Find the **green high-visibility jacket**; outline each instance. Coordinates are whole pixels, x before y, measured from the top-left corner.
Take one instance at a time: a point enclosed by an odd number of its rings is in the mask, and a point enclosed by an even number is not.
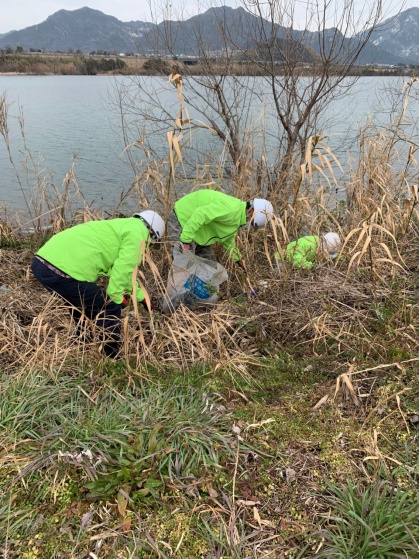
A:
[[[236,246],[235,239],[239,228],[246,224],[246,202],[218,191],[205,189],[193,192],[182,197],[174,204],[174,209],[182,229],[180,240],[184,243],[194,242],[202,246],[208,246],[220,242],[236,262],[243,257]]]
[[[286,261],[291,265],[296,268],[309,269],[313,267],[315,262],[319,246],[320,238],[319,236],[304,236],[288,244],[286,248],[285,257]],[[279,251],[276,256],[279,261],[280,259]]]
[[[132,294],[132,273],[135,267],[141,263],[144,249],[149,243],[149,233],[146,227],[140,219],[132,217],[87,222],[67,229],[53,236],[37,253],[42,258],[78,281],[95,282],[99,276],[110,276],[106,292],[110,299],[117,303],[122,303],[124,294]],[[146,297],[137,283],[136,292],[136,299],[141,302]]]

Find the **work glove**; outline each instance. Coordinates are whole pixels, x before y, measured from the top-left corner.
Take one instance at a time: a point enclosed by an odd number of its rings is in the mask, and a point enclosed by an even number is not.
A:
[[[125,295],[124,296],[123,300],[121,304],[122,308],[126,308],[128,306],[129,302],[129,296]]]
[[[259,290],[257,289],[251,289],[248,291],[244,291],[243,294],[247,296],[249,298],[254,298],[258,297],[259,294]]]
[[[149,304],[147,304],[147,300],[145,299],[142,301],[140,301],[140,305],[141,303],[146,311],[151,311],[153,308],[153,304],[151,299],[150,297]]]
[[[188,251],[190,250],[191,246],[189,243],[182,243],[182,246],[183,252]]]

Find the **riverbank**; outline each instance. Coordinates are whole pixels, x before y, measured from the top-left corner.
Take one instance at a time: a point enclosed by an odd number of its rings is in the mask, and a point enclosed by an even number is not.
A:
[[[118,360],[104,359],[100,332],[86,320],[88,329],[79,336],[69,310],[60,298],[47,292],[30,273],[31,260],[49,236],[81,222],[130,215],[140,207],[151,207],[168,216],[176,196],[196,185],[223,189],[222,181],[209,183],[199,170],[193,180],[178,169],[171,177],[162,161],[151,164],[106,213],[98,207],[99,187],[93,196],[85,196],[72,165],[61,190],[56,181],[49,190],[41,179],[36,189],[28,179],[27,218],[4,211],[0,220],[0,429],[0,554],[11,559],[132,559],[241,559],[250,558],[299,559],[417,557],[419,536],[418,459],[419,391],[419,207],[417,162],[411,140],[390,126],[386,132],[381,126],[362,137],[362,152],[345,177],[345,200],[335,200],[335,183],[325,172],[332,159],[307,157],[306,179],[297,174],[287,193],[283,182],[271,183],[270,197],[277,213],[265,229],[239,229],[236,241],[249,268],[247,275],[230,261],[222,246],[215,247],[216,256],[229,272],[213,307],[178,308],[170,317],[159,312],[169,272],[171,247],[163,241],[146,250],[136,279],[145,287],[155,306],[151,313],[129,306],[122,311],[124,345]],[[312,269],[291,268],[285,259],[280,272],[274,258],[290,241],[306,234],[320,234],[336,230],[343,242],[334,261],[319,253]],[[245,169],[234,178],[234,195],[244,200],[263,192],[254,188],[261,169],[249,156]],[[49,114],[44,120],[35,114],[43,129],[50,120],[57,129],[50,133],[53,143],[74,141],[73,133]],[[47,95],[44,82],[56,81],[70,92],[70,81],[85,82],[87,93],[103,80],[27,79],[42,85],[35,98]],[[86,117],[77,119],[65,96],[56,94],[51,105],[63,99],[68,117],[83,123],[76,149],[92,129]],[[3,138],[9,147],[6,97],[3,101]],[[408,160],[400,158],[402,137],[409,148]],[[74,91],[84,94],[80,83]]]
[[[241,235],[240,240],[252,284],[265,283],[255,299],[244,296],[240,271],[229,267],[222,252],[217,254],[231,274],[214,309],[180,309],[171,317],[157,311],[167,273],[167,259],[162,248],[152,251],[142,267],[142,280],[156,304],[152,315],[124,310],[125,349],[121,362],[103,360],[99,341],[75,339],[69,314],[57,297],[51,296],[32,278],[29,268],[33,255],[44,240],[42,232],[18,237],[12,224],[1,223],[0,378],[2,441],[0,548],[9,558],[87,559],[93,555],[107,559],[118,557],[204,559],[214,556],[236,559],[250,556],[304,559],[339,555],[339,545],[350,545],[351,556],[374,558],[384,530],[389,550],[415,557],[408,536],[397,528],[409,524],[409,534],[418,534],[417,482],[419,378],[417,372],[419,353],[418,249],[417,209],[406,218],[394,192],[374,193],[368,190],[354,197],[350,214],[334,217],[347,241],[338,260],[311,270],[285,270],[281,275],[270,267],[265,250],[272,245],[272,237]],[[375,206],[380,223],[370,229],[369,250],[359,251],[363,231],[349,225],[373,216]],[[362,551],[364,545],[372,546],[370,556]],[[59,219],[52,227],[63,227]]]
[[[168,75],[173,71],[183,74],[204,75],[207,69],[196,61],[184,61],[142,57],[138,56],[103,55],[55,54],[40,54],[13,53],[0,55],[0,74],[9,75],[105,75],[111,74],[128,75]],[[402,66],[398,67],[382,67],[372,65],[368,67],[353,67],[348,75],[357,76],[395,76],[416,77],[419,70]],[[228,72],[232,75],[251,75],[258,76],[263,75],[259,67],[237,62],[230,62]],[[313,75],[316,68],[308,65],[300,69],[300,75]],[[219,67],[221,74],[226,71],[221,60]],[[217,63],[212,61],[212,72],[217,71]],[[281,76],[281,70],[279,65],[276,72]]]

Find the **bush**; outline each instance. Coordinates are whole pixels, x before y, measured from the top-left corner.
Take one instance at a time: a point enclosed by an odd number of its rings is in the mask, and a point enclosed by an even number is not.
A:
[[[125,68],[125,62],[119,58],[115,59],[107,59],[99,60],[92,58],[81,58],[77,60],[77,63],[80,73],[88,75],[95,75],[101,72],[112,72],[116,70],[120,70]]]
[[[156,58],[154,59],[150,59],[145,62],[143,66],[143,69],[147,71],[153,73],[164,74],[168,74],[172,71],[171,70],[169,66],[166,61],[165,61],[160,58]]]

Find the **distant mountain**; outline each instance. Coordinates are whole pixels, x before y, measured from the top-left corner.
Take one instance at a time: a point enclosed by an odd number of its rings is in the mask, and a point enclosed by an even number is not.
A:
[[[40,49],[50,52],[63,52],[80,50],[84,53],[88,53],[94,50],[104,50],[110,52],[117,52],[136,51],[136,43],[153,24],[139,21],[124,23],[112,16],[106,15],[100,11],[85,7],[74,11],[61,10],[48,17],[45,21],[37,25],[31,26],[19,31],[12,31],[0,37],[0,48],[10,47],[14,49],[20,45],[24,50],[35,49]]]
[[[226,6],[209,8],[206,12],[183,21],[164,21],[157,25],[154,34],[154,46],[164,52],[164,36],[169,28],[174,52],[178,54],[201,56],[205,53],[220,51],[226,48],[225,30],[228,29],[230,47],[244,50],[254,48],[256,44],[251,39],[255,35],[248,32],[255,27],[258,18],[241,7],[235,9]]]
[[[387,50],[382,46],[375,44],[370,40],[362,49],[357,61],[358,65],[367,65],[371,63],[385,65],[412,64],[419,63],[419,57],[415,59],[411,57],[401,56],[396,53],[392,50]],[[356,35],[350,38],[344,38],[341,32],[336,29],[332,28],[325,31],[324,36],[320,39],[319,34],[315,32],[304,32],[306,44],[310,46],[315,52],[320,53],[320,44],[326,53],[331,48],[332,48],[337,36],[339,43],[341,40],[347,51],[354,51],[362,40],[362,35]],[[391,34],[394,31],[389,29]],[[296,34],[303,33],[297,31]],[[343,51],[342,56],[345,56]]]
[[[210,9],[204,13],[182,21],[165,21],[157,25],[139,21],[123,22],[114,17],[86,7],[73,11],[61,10],[48,17],[44,22],[18,31],[11,31],[0,36],[0,49],[21,47],[26,51],[33,49],[54,52],[80,51],[86,53],[101,51],[122,53],[129,52],[153,55],[166,53],[165,33],[170,33],[174,52],[178,55],[190,55],[201,56],[205,53],[218,52],[226,47],[224,29],[229,29],[230,39],[229,47],[244,51],[253,51],[259,55],[263,54],[266,38],[260,33],[261,19],[242,8],[235,9],[224,6]],[[384,22],[372,34],[371,39],[359,58],[359,64],[377,63],[390,65],[405,64],[419,64],[419,8],[412,8]],[[326,33],[322,44],[317,33],[304,32],[306,49],[299,47],[298,54],[304,62],[314,61],[319,52],[319,45],[323,44],[327,50],[332,44],[334,35],[341,32],[330,28]],[[278,25],[271,29],[276,34],[278,45],[289,36],[289,30]],[[362,35],[344,39],[348,44],[362,40]],[[302,31],[293,31],[295,39],[301,37]]]
[[[389,52],[400,59],[410,61],[417,64],[419,61],[419,8],[415,7],[402,12],[398,15],[388,19],[378,26],[373,32],[371,36],[370,41],[374,46]]]
[[[171,51],[178,56],[192,56],[199,57],[217,55],[226,49],[234,51],[237,60],[246,58],[245,53],[249,54],[252,59],[262,58],[267,55],[265,30],[271,27],[268,22],[240,7],[236,9],[226,6],[209,8],[206,12],[183,21],[165,21],[150,29],[142,36],[140,44],[143,49],[139,52],[166,53],[167,34],[171,40]],[[288,51],[292,51],[301,62],[312,62],[319,59],[317,55],[309,46],[302,45],[290,40]],[[284,41],[280,36],[282,28],[276,25],[273,29],[277,34],[275,62],[282,62],[280,53],[284,48]]]

